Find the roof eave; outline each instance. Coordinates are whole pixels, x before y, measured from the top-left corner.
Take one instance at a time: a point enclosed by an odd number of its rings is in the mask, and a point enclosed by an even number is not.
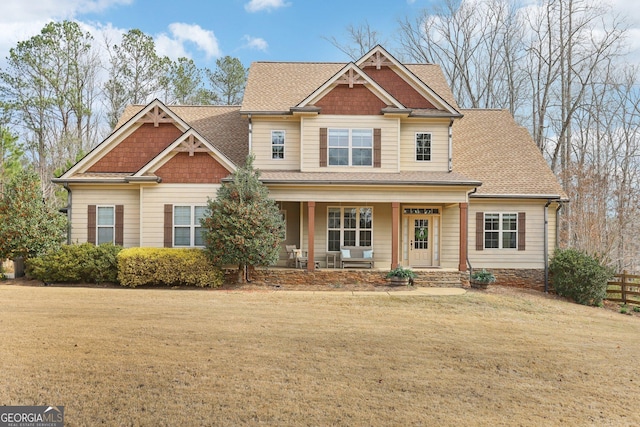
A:
[[[570,200],[565,196],[554,194],[476,194],[478,193],[470,195],[470,198],[481,198],[488,199],[486,198],[503,199],[533,199],[552,200],[560,202],[567,202]]]

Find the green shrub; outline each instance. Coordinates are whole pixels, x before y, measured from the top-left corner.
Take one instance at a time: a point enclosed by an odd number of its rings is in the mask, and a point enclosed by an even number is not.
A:
[[[183,285],[205,287],[216,287],[221,286],[225,277],[219,268],[211,264],[204,251],[199,249],[155,248],[129,248],[121,251],[118,255],[118,279],[123,286],[134,287],[148,285],[155,285],[176,286]]]
[[[596,258],[576,249],[558,249],[555,253],[550,265],[550,271],[552,275],[553,285],[558,294],[572,299],[579,304],[598,306],[606,296],[607,282],[613,275],[613,271],[609,268],[605,266]]]
[[[28,276],[47,282],[77,282],[94,283],[117,282],[117,263],[116,256],[122,248],[111,244],[103,244],[98,246],[88,243],[77,245],[64,245],[59,248],[44,255],[26,260],[26,272]]]

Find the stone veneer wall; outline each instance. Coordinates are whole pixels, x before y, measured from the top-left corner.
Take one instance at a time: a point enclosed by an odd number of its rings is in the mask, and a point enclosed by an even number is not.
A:
[[[362,284],[384,286],[390,284],[385,277],[387,271],[366,269],[320,269],[311,273],[303,269],[285,268],[260,268],[250,271],[250,279],[252,284],[268,286],[294,286],[335,285]],[[496,285],[534,289],[544,291],[544,269],[490,269],[496,277]],[[415,270],[416,276],[415,285],[425,287],[469,287],[469,273],[436,269],[426,269],[424,270]],[[225,279],[228,284],[235,283],[236,275],[236,270],[225,270],[226,275]]]
[[[496,276],[496,280],[495,284],[499,285],[533,289],[537,290],[544,291],[544,269],[491,269],[491,272]]]
[[[390,283],[386,278],[387,271],[372,269],[320,269],[313,272],[309,272],[303,269],[285,268],[259,268],[250,271],[249,277],[252,284],[271,286],[296,286],[307,285],[311,286],[318,285],[355,285],[362,284],[378,286],[386,286]],[[431,270],[416,270],[415,285],[427,287],[457,287],[468,286],[468,274],[452,271],[435,269]],[[237,270],[225,270],[225,283],[231,284],[235,282]]]

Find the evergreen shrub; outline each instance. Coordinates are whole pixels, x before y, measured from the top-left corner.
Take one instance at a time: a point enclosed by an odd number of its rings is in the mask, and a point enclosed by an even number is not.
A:
[[[121,251],[118,255],[118,278],[121,285],[131,287],[154,285],[167,286],[181,286],[218,287],[224,283],[224,276],[221,270],[210,262],[204,250],[198,249],[158,248],[128,248]]]
[[[607,282],[613,275],[613,270],[605,266],[596,258],[578,250],[569,248],[556,250],[550,265],[553,286],[557,294],[572,299],[579,304],[599,306],[606,296]]]
[[[116,256],[123,248],[112,244],[95,245],[88,243],[76,245],[63,245],[58,249],[52,250],[44,255],[32,258],[26,260],[26,274],[30,277],[47,282],[96,283],[117,282],[117,263]]]

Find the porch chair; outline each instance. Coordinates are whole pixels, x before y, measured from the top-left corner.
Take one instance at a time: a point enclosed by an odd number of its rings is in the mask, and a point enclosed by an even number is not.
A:
[[[296,245],[285,245],[286,250],[287,254],[287,267],[297,267],[297,259],[300,255],[300,250],[296,248]]]

